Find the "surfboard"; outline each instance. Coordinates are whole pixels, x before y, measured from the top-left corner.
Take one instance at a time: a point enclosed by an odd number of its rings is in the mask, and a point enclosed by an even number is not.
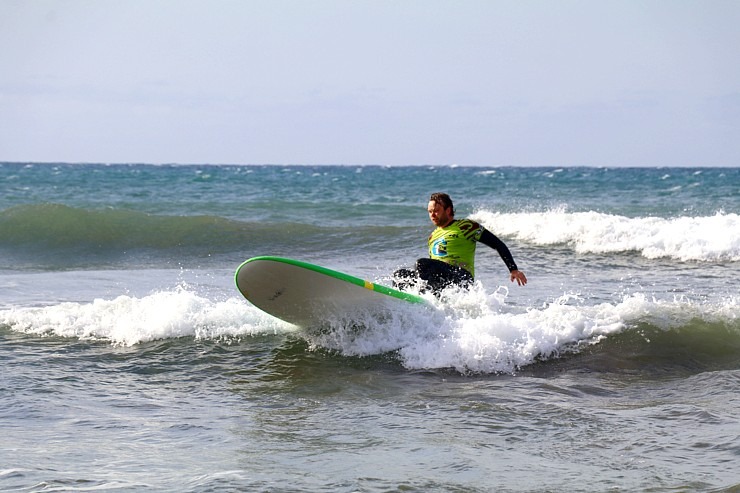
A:
[[[247,300],[262,311],[289,323],[303,327],[321,325],[327,321],[340,319],[352,322],[353,317],[361,318],[371,314],[381,314],[392,308],[395,303],[427,304],[427,299],[344,273],[298,260],[271,256],[261,256],[248,259],[238,267],[235,273],[235,282],[238,289]]]

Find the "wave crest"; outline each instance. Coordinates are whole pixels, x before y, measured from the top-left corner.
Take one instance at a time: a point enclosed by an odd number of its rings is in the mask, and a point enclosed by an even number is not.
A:
[[[657,301],[642,295],[627,296],[619,302],[587,305],[585,299],[566,295],[539,308],[512,311],[500,293],[488,294],[479,289],[460,294],[436,309],[401,310],[385,320],[362,328],[344,325],[333,327],[330,334],[298,329],[265,314],[238,297],[216,302],[185,288],[177,288],[140,297],[122,296],[109,300],[97,299],[90,303],[63,303],[51,306],[0,310],[0,328],[32,335],[107,341],[114,345],[129,346],[157,340],[190,337],[209,340],[232,339],[238,341],[244,337],[296,335],[306,340],[312,348],[325,348],[344,356],[365,357],[391,353],[409,370],[452,370],[462,373],[513,373],[542,364],[578,366],[604,371],[621,371],[625,369],[686,367],[690,365],[699,370],[720,367],[737,368],[737,352],[740,348],[740,315],[737,298],[728,298],[717,304],[697,303],[689,300]]]
[[[648,259],[669,258],[685,261],[740,261],[740,215],[736,214],[719,212],[712,216],[664,218],[654,217],[639,217],[633,218],[596,212],[567,212],[563,210],[553,210],[540,213],[500,213],[480,211],[471,216],[498,235],[515,238],[539,246],[566,245],[573,247],[577,253],[602,253],[637,252]]]

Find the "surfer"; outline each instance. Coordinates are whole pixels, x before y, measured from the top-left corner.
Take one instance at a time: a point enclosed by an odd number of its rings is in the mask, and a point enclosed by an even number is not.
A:
[[[453,202],[447,193],[433,193],[428,204],[428,213],[431,221],[436,225],[436,229],[431,233],[428,240],[429,258],[421,258],[416,263],[415,269],[399,269],[394,274],[394,285],[401,290],[415,284],[420,280],[425,281],[426,287],[436,294],[450,285],[456,285],[468,288],[474,280],[474,259],[477,241],[497,250],[510,272],[510,280],[521,286],[526,285],[527,281],[525,274],[519,270],[508,248],[500,239],[476,222],[469,219],[455,220]]]

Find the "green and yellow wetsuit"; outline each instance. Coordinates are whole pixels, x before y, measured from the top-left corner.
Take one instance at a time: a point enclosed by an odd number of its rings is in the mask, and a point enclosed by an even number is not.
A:
[[[500,239],[477,223],[468,219],[454,220],[447,227],[437,227],[428,238],[429,258],[418,259],[414,269],[399,269],[394,274],[394,285],[399,289],[404,289],[415,284],[419,279],[425,282],[421,289],[422,292],[430,288],[436,295],[449,285],[456,285],[467,288],[474,281],[474,260],[477,241],[497,250],[510,272],[518,269],[508,248]]]
[[[476,222],[469,219],[455,220],[446,227],[437,227],[430,235],[428,241],[429,257],[464,269],[474,276],[474,261],[477,241],[497,250],[510,272],[518,269],[509,250],[501,240]]]

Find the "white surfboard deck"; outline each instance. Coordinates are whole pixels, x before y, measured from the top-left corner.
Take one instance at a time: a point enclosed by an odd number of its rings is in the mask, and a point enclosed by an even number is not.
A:
[[[235,274],[236,287],[248,301],[261,310],[284,321],[303,327],[318,326],[329,320],[341,319],[351,321],[353,316],[382,313],[398,303],[426,304],[428,300],[416,295],[400,291],[340,272],[297,260],[268,256],[250,258],[240,265]]]

